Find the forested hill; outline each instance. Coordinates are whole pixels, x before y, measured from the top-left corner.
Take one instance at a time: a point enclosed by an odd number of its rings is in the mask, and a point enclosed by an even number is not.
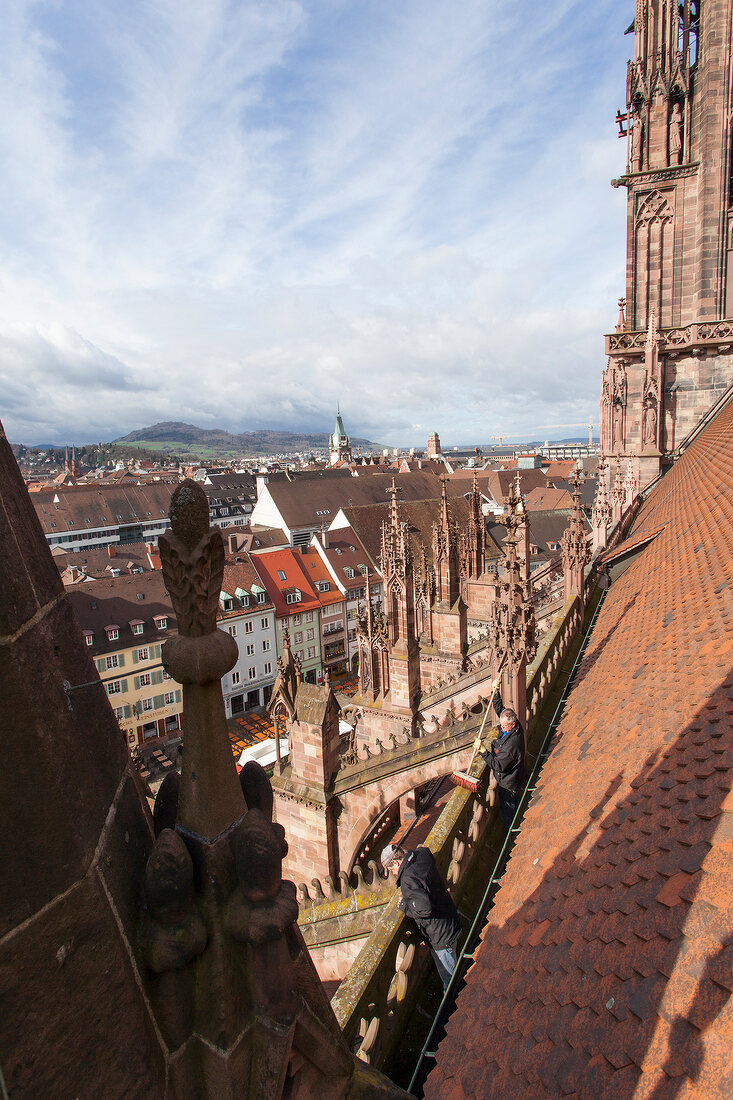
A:
[[[162,422],[134,431],[114,441],[118,445],[132,445],[151,449],[177,453],[188,452],[266,454],[301,452],[316,448],[320,449],[327,446],[329,437],[327,433],[304,433],[272,430],[232,433],[217,429],[202,429],[190,424],[179,422]],[[372,451],[381,449],[381,445],[363,438],[351,438],[354,450]]]

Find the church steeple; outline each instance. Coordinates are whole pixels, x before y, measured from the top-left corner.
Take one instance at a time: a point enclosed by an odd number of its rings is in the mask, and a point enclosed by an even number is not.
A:
[[[331,436],[329,442],[329,457],[330,465],[335,465],[341,461],[352,462],[352,455],[350,438],[346,433],[340,411],[340,401],[337,404],[337,414],[334,431]]]

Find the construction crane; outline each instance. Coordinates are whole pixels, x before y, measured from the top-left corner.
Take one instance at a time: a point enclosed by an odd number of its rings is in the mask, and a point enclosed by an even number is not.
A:
[[[497,440],[498,438],[500,448],[502,446],[503,446],[502,436],[500,435],[494,435],[489,438],[492,440]]]
[[[586,421],[582,422],[579,422],[563,424],[558,424],[539,426],[537,430],[540,431],[563,428],[582,427],[586,427]],[[591,416],[588,421],[589,436],[588,443],[589,447],[593,446],[592,432],[593,428],[593,420]]]

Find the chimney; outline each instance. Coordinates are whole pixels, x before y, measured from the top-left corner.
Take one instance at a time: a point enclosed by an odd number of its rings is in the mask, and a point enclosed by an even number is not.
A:
[[[107,548],[108,556],[111,558],[116,556],[116,549],[114,544],[108,544]]]
[[[321,531],[322,544],[325,551],[329,548],[329,533],[324,524],[322,524]]]

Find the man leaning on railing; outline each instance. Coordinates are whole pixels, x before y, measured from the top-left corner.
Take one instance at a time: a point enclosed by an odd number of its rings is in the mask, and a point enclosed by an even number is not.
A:
[[[397,883],[403,893],[398,907],[414,921],[430,948],[445,990],[457,964],[457,945],[461,930],[461,923],[456,907],[438,870],[432,852],[427,848],[422,846],[406,851],[397,846],[386,846],[381,855],[381,862],[384,868],[397,877]]]

